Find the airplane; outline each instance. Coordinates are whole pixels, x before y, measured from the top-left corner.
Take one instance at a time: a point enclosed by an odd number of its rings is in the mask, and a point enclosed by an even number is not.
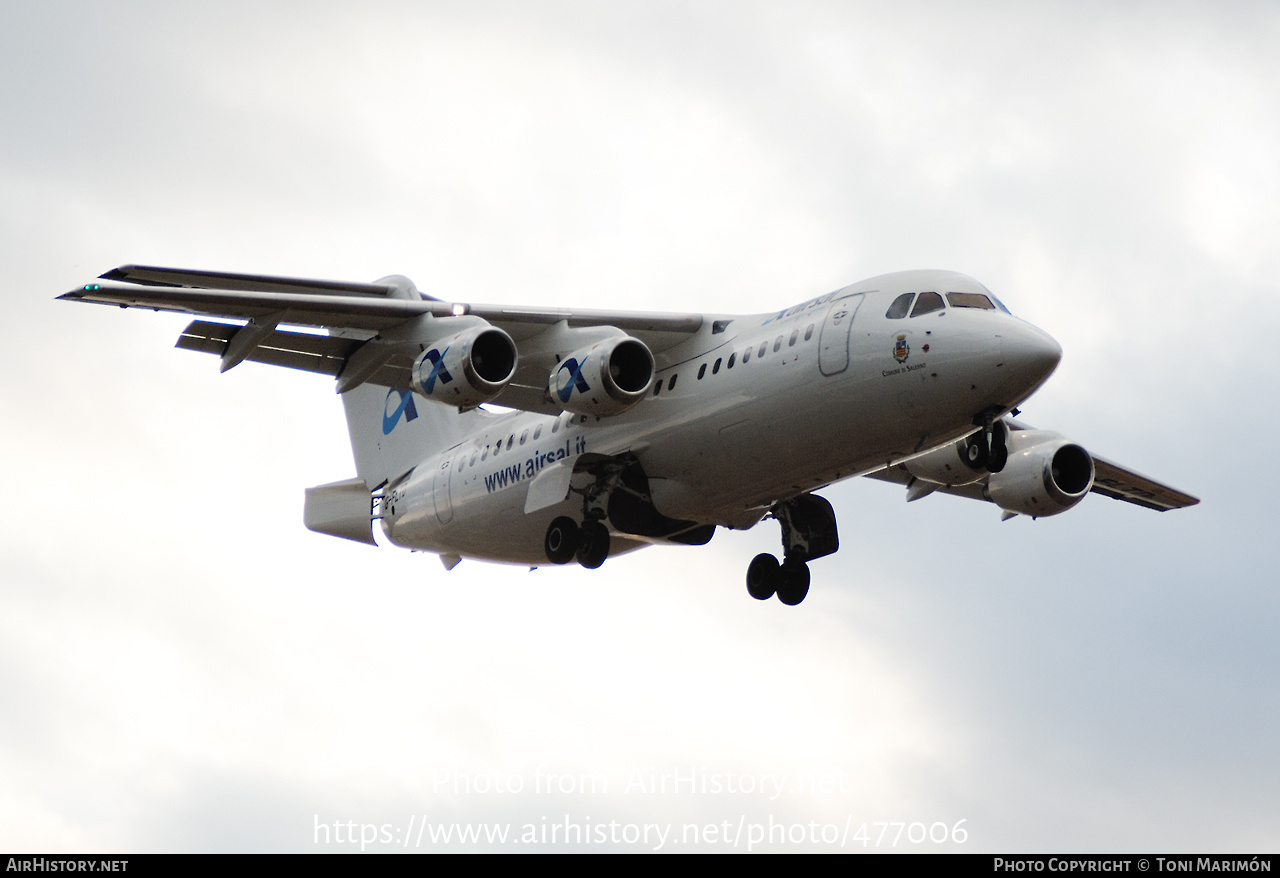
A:
[[[1195,505],[1200,500],[1095,455],[1057,433],[1018,422],[1019,408],[1054,372],[1063,351],[1047,333],[1014,316],[990,290],[970,277],[949,271],[915,270],[876,276],[775,312],[745,316],[558,309],[450,302],[423,294],[403,275],[360,283],[125,265],[59,299],[200,315],[182,331],[176,347],[219,355],[223,372],[247,360],[330,375],[344,404],[357,475],[305,490],[304,523],[312,531],[374,545],[373,522],[395,546],[438,554],[447,570],[466,558],[534,566],[574,562],[592,570],[614,555],[656,544],[703,545],[719,527],[746,530],[769,516],[781,525],[782,560],[765,552],[749,562],[746,579],[750,596],[797,606],[810,590],[809,562],[836,553],[840,543],[833,506],[813,491],[860,474],[902,484],[909,502],[938,491],[992,503],[1007,517],[1059,515],[1091,492],[1161,511]]]

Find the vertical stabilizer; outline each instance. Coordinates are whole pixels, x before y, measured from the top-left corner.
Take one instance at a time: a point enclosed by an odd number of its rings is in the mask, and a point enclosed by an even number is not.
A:
[[[403,475],[430,456],[459,442],[465,433],[468,418],[474,415],[461,413],[455,408],[430,401],[407,390],[360,383],[341,394],[358,475],[371,491]],[[415,300],[423,298],[411,280],[399,274],[380,279],[377,283],[387,287],[389,297]]]
[[[407,391],[376,385],[364,384],[340,395],[343,401],[357,472],[371,490],[404,474],[433,454],[457,444],[465,436],[468,418],[474,416]]]

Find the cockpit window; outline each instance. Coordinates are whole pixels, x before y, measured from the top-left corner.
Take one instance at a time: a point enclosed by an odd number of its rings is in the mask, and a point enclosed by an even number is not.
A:
[[[996,307],[986,295],[971,293],[949,292],[946,297],[951,307],[966,308],[975,308],[995,311]]]
[[[925,292],[920,294],[911,315],[913,317],[943,309],[945,307],[942,296],[935,292]]]
[[[893,319],[900,319],[907,316],[914,293],[907,293],[899,296],[895,299],[886,313],[886,318]]]

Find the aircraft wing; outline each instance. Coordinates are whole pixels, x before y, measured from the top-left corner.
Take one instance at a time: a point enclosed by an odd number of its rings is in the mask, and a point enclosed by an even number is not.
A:
[[[426,315],[441,317],[475,315],[506,331],[516,343],[521,359],[517,377],[495,402],[516,408],[553,413],[561,411],[545,401],[545,379],[555,364],[555,353],[531,340],[559,323],[571,327],[615,327],[646,343],[662,368],[664,353],[714,322],[722,330],[723,323],[701,315],[583,309],[532,308],[452,302],[424,296],[405,278],[391,277],[371,284],[128,265],[104,273],[99,280],[64,294],[58,299],[191,314],[245,323],[223,323],[196,319],[182,333],[176,346],[222,356],[224,370],[246,360],[307,370],[339,378],[339,390],[356,386],[340,377],[359,350],[369,350],[359,381],[407,389],[412,364],[422,349],[417,343],[381,339],[381,335]],[[329,329],[328,336],[280,328],[291,325]],[[375,353],[367,343],[377,342]]]
[[[1094,479],[1090,492],[1158,511],[1166,511],[1198,505],[1199,499],[1090,452],[1094,465]],[[973,484],[960,486],[936,486],[936,491],[979,500],[989,500],[986,491],[986,478]],[[867,475],[872,478],[909,486],[915,479],[903,464],[895,464]],[[1018,429],[1028,429],[1024,425],[1010,419],[1006,422]]]

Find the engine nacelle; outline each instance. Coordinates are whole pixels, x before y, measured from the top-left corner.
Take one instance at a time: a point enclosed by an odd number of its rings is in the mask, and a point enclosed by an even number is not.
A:
[[[972,484],[982,479],[987,471],[980,467],[976,468],[969,461],[969,451],[971,440],[964,439],[903,462],[903,466],[915,478],[945,486],[959,486]]]
[[[565,410],[579,414],[601,416],[616,415],[631,408],[641,401],[652,387],[655,368],[653,355],[643,343],[632,337],[622,335],[608,338],[573,352],[558,363],[549,376],[548,387],[552,402]]]
[[[1008,438],[1008,461],[1001,472],[991,474],[988,479],[987,494],[990,500],[1005,510],[1034,517],[1054,515],[1072,508],[1089,492],[1094,480],[1093,460],[1083,448],[1050,431],[1022,430],[1010,432]]]
[[[410,382],[413,390],[429,399],[464,408],[470,408],[493,399],[503,390],[515,375],[517,356],[515,344],[506,332],[493,326],[480,326],[466,329],[436,340],[417,358],[412,369]]]

